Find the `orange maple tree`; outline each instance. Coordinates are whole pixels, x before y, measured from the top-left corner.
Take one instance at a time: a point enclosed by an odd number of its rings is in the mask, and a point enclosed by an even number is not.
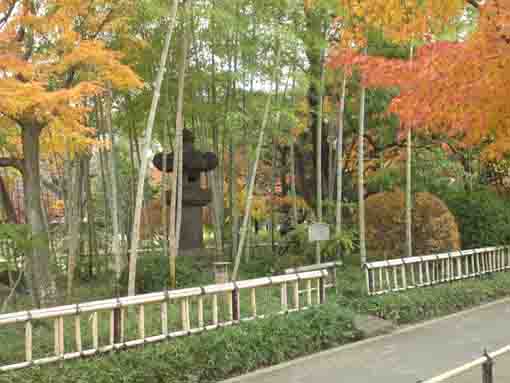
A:
[[[0,166],[12,166],[18,168],[23,176],[26,218],[33,237],[40,239],[29,257],[28,272],[35,303],[42,306],[51,300],[53,285],[52,277],[50,273],[48,241],[41,204],[40,174],[41,142],[50,139],[64,140],[75,151],[95,143],[94,132],[88,124],[87,119],[93,97],[101,93],[105,84],[109,83],[115,90],[141,86],[141,81],[130,68],[122,63],[120,54],[108,48],[108,44],[116,35],[125,31],[126,20],[135,0],[1,0],[0,5],[0,120],[2,133],[8,133],[12,146],[19,148],[19,154],[0,159]]]
[[[421,40],[427,42],[417,49],[412,61],[359,55],[359,49],[346,49],[346,45],[338,47],[331,58],[330,64],[334,66],[359,66],[362,72],[362,79],[366,86],[381,87],[399,86],[401,94],[392,101],[389,110],[400,118],[402,130],[415,129],[427,132],[439,132],[462,138],[464,145],[475,145],[483,140],[490,142],[484,153],[491,158],[510,150],[510,83],[510,0],[487,0],[482,4],[474,0],[442,1],[437,0],[428,1],[408,0],[404,2],[396,1],[354,1],[350,7],[342,0],[350,18],[360,20],[365,28],[378,27],[390,40],[399,41]],[[445,41],[433,42],[434,32],[444,28],[444,24],[460,16],[468,3],[479,10],[478,24],[476,30],[461,41],[451,42]]]

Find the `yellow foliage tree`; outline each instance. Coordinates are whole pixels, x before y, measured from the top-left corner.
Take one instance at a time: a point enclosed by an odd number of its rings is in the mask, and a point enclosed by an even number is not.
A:
[[[23,174],[26,218],[33,238],[37,238],[37,242],[28,258],[28,279],[35,305],[42,306],[52,303],[54,284],[49,265],[49,252],[47,232],[44,222],[41,202],[40,173],[41,143],[52,146],[57,150],[76,150],[82,149],[94,143],[94,131],[87,125],[87,117],[93,97],[101,93],[104,85],[109,82],[115,90],[142,86],[141,81],[131,69],[122,63],[120,53],[108,48],[108,44],[118,33],[125,32],[126,19],[134,5],[134,0],[1,0],[0,5],[0,113],[2,133],[15,130],[18,136],[10,136],[12,145],[20,147],[20,154],[0,159],[0,166],[16,167]]]

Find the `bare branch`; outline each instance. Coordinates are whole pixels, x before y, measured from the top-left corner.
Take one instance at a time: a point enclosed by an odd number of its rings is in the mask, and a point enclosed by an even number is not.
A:
[[[16,6],[17,2],[18,1],[14,1],[14,2],[10,4],[8,9],[6,11],[4,16],[0,18],[0,27],[2,27],[7,23],[13,12]]]
[[[21,159],[13,158],[1,158],[0,156],[0,167],[13,167],[19,170],[20,171],[22,171],[23,167],[23,162]]]
[[[9,294],[4,301],[1,308],[0,313],[5,313],[7,309],[9,301],[11,300],[18,286],[22,279],[23,275],[23,271],[20,271],[20,272],[16,281],[14,285],[11,289]]]
[[[479,9],[480,5],[480,3],[476,0],[467,0],[468,3],[474,7],[478,9]]]

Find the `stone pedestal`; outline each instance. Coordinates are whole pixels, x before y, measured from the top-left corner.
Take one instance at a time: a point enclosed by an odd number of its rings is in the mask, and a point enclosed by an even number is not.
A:
[[[181,225],[180,242],[179,246],[181,250],[199,249],[203,249],[203,236],[202,213],[202,207],[188,206],[182,206],[182,218]]]

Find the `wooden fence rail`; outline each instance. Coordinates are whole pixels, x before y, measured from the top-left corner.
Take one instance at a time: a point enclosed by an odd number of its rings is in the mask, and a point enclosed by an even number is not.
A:
[[[366,263],[364,267],[367,291],[369,295],[377,295],[405,290],[475,277],[485,274],[503,271],[510,269],[510,247],[490,247],[478,249],[460,251],[417,257],[413,257]]]
[[[494,383],[494,362],[497,358],[509,353],[510,353],[510,344],[492,353],[485,352],[483,356],[477,359],[427,380],[420,382],[423,383],[439,383],[446,382],[453,378],[476,368],[481,367],[481,383]]]
[[[283,275],[212,285],[104,300],[0,315],[0,332],[10,325],[25,339],[19,354],[24,356],[21,361],[0,365],[0,372],[73,359],[124,348],[131,347],[210,330],[274,314],[280,314],[307,309],[313,305],[324,303],[326,298],[325,290],[328,271],[324,269],[313,271]],[[34,342],[41,343],[49,339],[37,339],[35,325],[41,327],[41,320],[53,322],[53,339],[52,351],[43,357],[35,357],[34,352]],[[256,293],[263,288],[268,288],[280,298],[278,303],[265,314],[260,314],[258,304],[261,295]],[[127,315],[135,309],[136,314],[136,329],[128,340]],[[156,318],[151,321],[146,321],[146,317],[151,315]],[[82,319],[88,319],[87,327],[83,325]],[[243,293],[245,307],[241,307]],[[171,313],[176,321],[169,320]],[[220,311],[226,314],[221,316]],[[174,326],[175,322],[181,322]]]

